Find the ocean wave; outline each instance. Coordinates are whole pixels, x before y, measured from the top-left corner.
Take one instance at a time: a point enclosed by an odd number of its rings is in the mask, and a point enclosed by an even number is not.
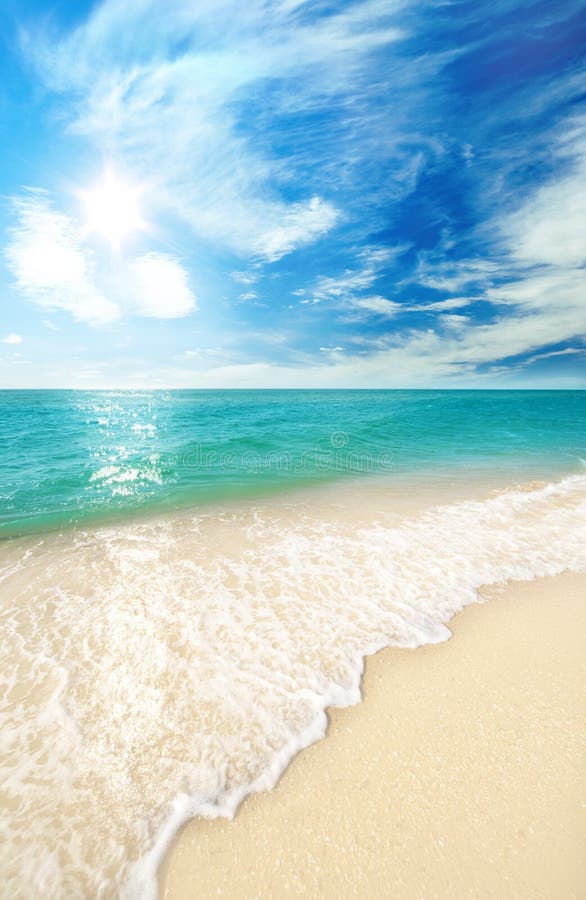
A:
[[[192,815],[231,816],[248,792],[271,788],[294,754],[325,734],[327,706],[358,703],[364,656],[386,646],[413,647],[449,638],[448,620],[462,607],[477,600],[481,585],[586,570],[586,475],[526,490],[508,491],[487,499],[440,505],[406,518],[384,510],[383,492],[372,515],[353,506],[334,515],[316,493],[314,504],[243,506],[239,509],[14,541],[2,549],[3,655],[11,661],[2,674],[2,774],[8,801],[3,823],[2,868],[5,892],[13,898],[80,896],[156,897],[156,869],[163,850],[181,822]]]

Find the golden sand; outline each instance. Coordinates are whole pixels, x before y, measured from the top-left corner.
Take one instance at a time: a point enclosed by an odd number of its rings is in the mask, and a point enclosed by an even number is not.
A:
[[[585,673],[586,576],[565,575],[488,591],[491,602],[466,608],[453,622],[454,637],[447,643],[414,650],[389,649],[368,660],[363,687],[364,702],[355,708],[332,711],[328,737],[298,756],[272,792],[248,797],[233,822],[194,820],[183,827],[160,870],[161,897],[171,900],[213,897],[236,898],[476,898],[579,898],[586,884],[584,777]]]

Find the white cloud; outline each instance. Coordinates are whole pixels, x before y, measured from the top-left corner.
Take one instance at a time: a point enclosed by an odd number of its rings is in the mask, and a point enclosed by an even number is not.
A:
[[[22,343],[23,339],[21,335],[14,333],[10,333],[1,339],[1,343],[12,345],[18,345]]]
[[[478,299],[474,297],[456,297],[430,303],[420,304],[413,304],[408,307],[411,310],[423,311],[430,312],[457,309],[467,307]]]
[[[451,293],[486,285],[490,281],[502,274],[502,265],[499,261],[491,259],[466,259],[453,262],[443,259],[443,248],[440,248],[441,261],[437,262],[436,255],[437,251],[432,254],[420,254],[419,270],[417,280],[421,285],[438,291]]]
[[[310,293],[311,297],[299,301],[302,305],[314,304],[324,301],[336,302],[342,306],[355,305],[368,309],[371,301],[373,311],[388,314],[391,307],[387,305],[391,302],[379,297],[363,298],[357,301],[356,296],[371,288],[382,275],[384,265],[405,250],[406,246],[394,248],[366,248],[359,252],[358,257],[362,265],[360,269],[347,269],[339,276],[320,276],[311,289],[300,289],[292,293],[298,296],[302,296],[306,293]]]
[[[507,283],[486,290],[485,297],[490,303],[515,307],[526,311],[559,310],[561,315],[565,311],[574,310],[578,316],[586,306],[586,271],[580,268],[550,267],[540,266]]]
[[[189,287],[186,271],[175,257],[159,253],[150,253],[127,260],[119,259],[114,267],[110,263],[101,266],[98,254],[86,243],[83,230],[68,216],[52,208],[47,194],[37,191],[13,200],[17,223],[12,229],[5,253],[8,264],[14,276],[16,289],[27,299],[43,309],[65,311],[79,321],[98,326],[115,322],[127,313],[149,317],[174,318],[187,315],[196,308],[196,299]],[[46,327],[54,328],[53,324],[45,322]]]
[[[517,212],[509,216],[503,224],[503,231],[513,257],[525,264],[533,264],[572,267],[578,267],[586,264],[586,117],[569,121],[558,141],[557,152],[565,161],[566,172],[540,188],[525,202]]]
[[[129,305],[135,314],[147,317],[164,318],[173,318],[184,317],[197,308],[196,299],[189,286],[187,272],[176,259],[165,254],[151,252],[142,256],[131,259],[127,266],[129,293]]]
[[[231,278],[238,283],[245,285],[250,285],[256,283],[259,279],[261,274],[257,271],[234,271],[230,273]]]
[[[306,204],[296,204],[288,209],[283,207],[281,214],[270,228],[260,234],[252,244],[252,250],[269,262],[274,262],[299,247],[312,242],[332,229],[339,217],[339,213],[333,205],[324,201],[318,197],[314,197]]]
[[[361,351],[340,355],[340,346],[322,346],[319,350],[327,355],[327,362],[303,359],[299,365],[247,364],[224,366],[198,373],[201,386],[223,386],[342,387],[375,386],[379,387],[476,386],[507,384],[507,376],[551,356],[578,354],[579,349],[552,350],[542,349],[571,340],[586,333],[586,312],[584,270],[550,266],[539,267],[500,287],[488,287],[480,297],[456,297],[428,304],[395,304],[381,297],[357,297],[353,292],[369,281],[373,273],[348,271],[339,279],[320,279],[324,298],[339,302],[345,298],[345,308],[355,309],[360,300],[378,309],[395,313],[404,310],[427,310],[439,313],[437,330],[428,328],[368,337],[355,336],[351,340]],[[477,325],[467,316],[450,313],[452,309],[462,308],[480,299],[491,302],[499,313],[494,321]],[[521,357],[521,361],[499,367],[494,363]],[[472,266],[473,271],[492,272],[492,267]],[[577,378],[573,376],[561,386],[576,386]],[[489,367],[480,375],[479,367]],[[530,377],[523,385],[531,386]]]
[[[13,201],[18,221],[12,232],[6,252],[7,262],[15,278],[16,288],[28,299],[43,309],[66,311],[79,321],[100,325],[115,321],[121,314],[119,307],[99,291],[94,282],[95,262],[93,251],[82,245],[79,235],[69,217],[53,210],[45,194],[37,192]]]
[[[326,301],[347,311],[343,319],[346,323],[360,320],[370,315],[374,315],[392,318],[404,313],[415,312],[441,313],[466,307],[475,302],[478,297],[454,297],[435,302],[417,303],[391,300],[380,295],[372,295],[366,294],[382,276],[388,264],[407,250],[410,245],[402,245],[391,248],[366,248],[358,253],[358,259],[364,264],[358,269],[347,269],[339,276],[320,276],[311,289],[311,298],[300,299],[299,304],[308,305]],[[450,279],[452,284],[461,280],[467,282],[469,272],[487,271],[487,267],[480,260],[473,263],[467,260],[464,265],[466,277],[457,276]],[[300,297],[307,293],[306,289],[300,289],[292,293]],[[444,325],[450,321],[444,316]]]
[[[370,313],[390,318],[396,316],[401,310],[401,304],[395,302],[387,299],[381,296],[368,296],[370,297],[356,298],[352,300],[352,306],[357,309],[364,310]]]
[[[185,350],[183,356],[188,359],[226,359],[230,354],[223,348],[219,347],[201,347],[199,348]]]
[[[337,277],[321,276],[317,281],[312,291],[313,297],[320,300],[343,299],[352,298],[356,293],[371,288],[381,274],[373,266],[369,265],[362,269],[357,271],[347,269],[342,275]]]
[[[523,365],[530,365],[536,362],[544,359],[579,354],[586,354],[586,348],[581,348],[571,347],[569,348],[537,354],[527,358],[523,363]]]
[[[511,316],[487,325],[467,325],[456,333],[440,334],[431,330],[377,336],[372,339],[355,337],[352,342],[362,347],[360,352],[343,351],[342,345],[322,346],[318,357],[300,359],[287,364],[276,364],[265,361],[231,361],[226,350],[215,352],[208,348],[185,351],[183,363],[153,367],[145,360],[110,363],[76,370],[75,377],[79,386],[111,388],[123,385],[129,388],[182,387],[220,388],[241,387],[326,388],[361,387],[481,387],[514,385],[529,387],[536,384],[534,376],[521,377],[524,368],[557,351],[539,351],[544,345],[568,340],[577,328],[573,315],[558,316],[554,310],[543,312]],[[54,368],[43,377],[44,384],[56,387],[72,387],[71,371],[63,366]],[[554,378],[549,374],[544,386],[580,387],[577,375]],[[533,351],[527,360],[499,367],[495,361]],[[27,381],[32,387],[40,384],[37,370]],[[10,370],[6,369],[3,380],[10,385]],[[478,365],[489,366],[483,374],[478,373]],[[22,384],[22,376],[14,374],[15,384]],[[586,325],[584,313],[577,326],[582,328]]]

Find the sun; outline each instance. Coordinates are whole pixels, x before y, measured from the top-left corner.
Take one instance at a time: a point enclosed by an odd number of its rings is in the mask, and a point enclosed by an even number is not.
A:
[[[97,234],[109,241],[113,248],[119,248],[124,238],[139,230],[143,230],[145,224],[142,217],[140,204],[142,188],[122,182],[113,172],[107,170],[102,179],[94,188],[80,192],[85,208],[87,232]]]

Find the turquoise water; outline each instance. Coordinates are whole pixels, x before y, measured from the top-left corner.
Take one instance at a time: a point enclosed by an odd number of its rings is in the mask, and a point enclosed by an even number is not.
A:
[[[526,478],[582,471],[586,453],[586,391],[186,391],[4,391],[0,393],[1,448],[0,453],[0,534],[7,536],[160,509],[171,509],[256,495],[374,473],[385,473],[392,477],[412,472],[504,470]]]

